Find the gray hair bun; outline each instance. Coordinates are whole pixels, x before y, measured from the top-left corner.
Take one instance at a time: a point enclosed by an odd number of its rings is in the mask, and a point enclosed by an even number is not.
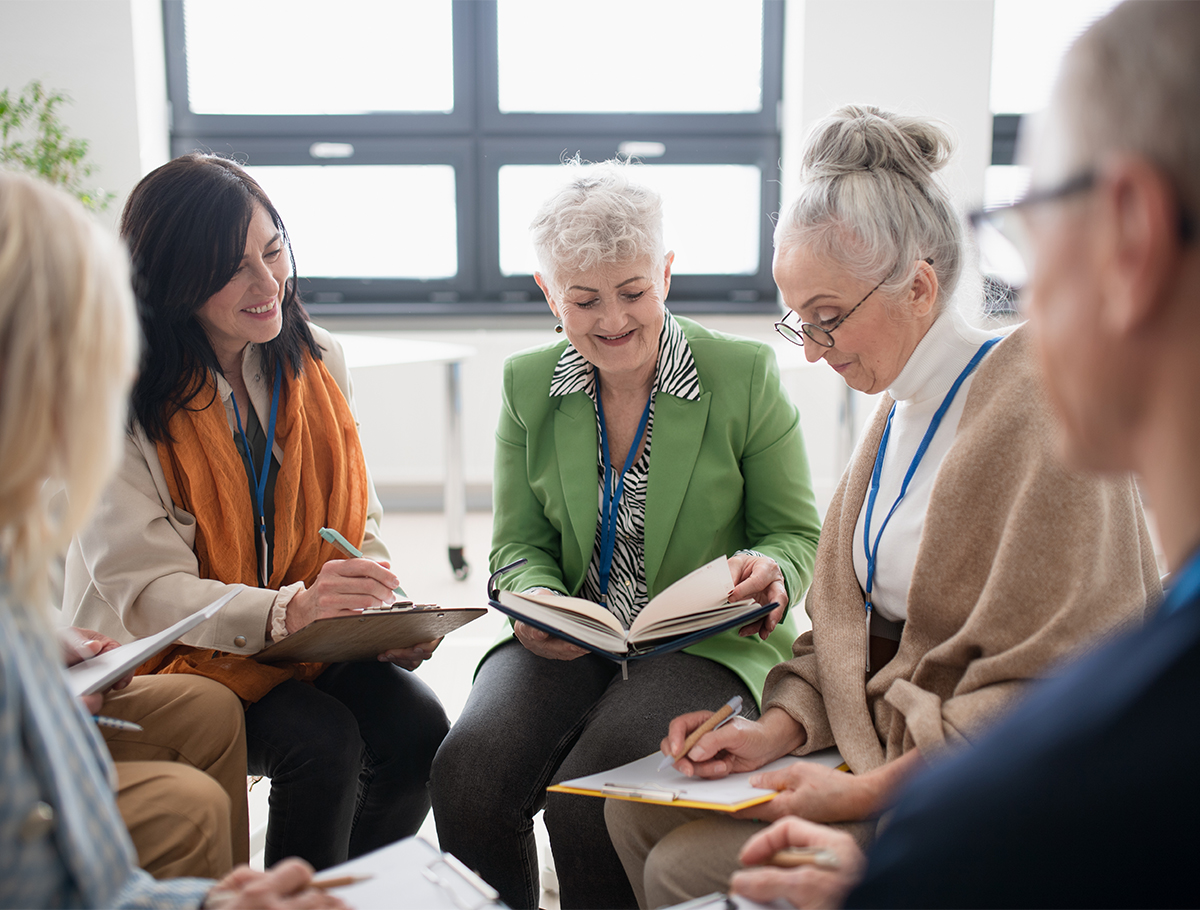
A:
[[[954,147],[947,131],[930,120],[883,111],[869,106],[845,106],[815,125],[809,135],[802,156],[800,195],[778,222],[774,238],[778,251],[801,243],[865,279],[883,283],[885,291],[898,291],[913,279],[919,260],[931,260],[939,281],[938,306],[946,305],[960,277],[962,258],[962,229],[958,215],[937,172],[949,162]]]
[[[952,141],[944,130],[929,120],[886,112],[875,107],[851,105],[841,108],[814,128],[803,158],[802,175],[805,181],[862,171],[889,170],[922,184],[949,162],[953,151]]]

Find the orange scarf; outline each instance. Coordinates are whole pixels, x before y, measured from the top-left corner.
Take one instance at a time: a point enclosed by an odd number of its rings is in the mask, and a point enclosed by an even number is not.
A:
[[[326,366],[306,353],[302,374],[282,384],[275,439],[283,454],[274,489],[273,561],[269,587],[276,589],[301,580],[311,587],[324,563],[339,554],[316,533],[323,526],[338,528],[354,544],[361,545],[365,531],[367,503],[366,469],[356,425],[346,400]],[[168,429],[175,442],[158,442],[157,450],[173,503],[196,517],[195,549],[200,577],[258,587],[258,564],[254,507],[242,458],[235,444],[220,395],[201,411],[179,409],[170,419]],[[248,657],[178,644],[140,667],[138,673],[193,673],[220,681],[247,702],[255,702],[286,679],[312,680],[326,667],[320,663],[301,663],[276,666],[261,664]],[[214,391],[211,377],[193,401],[205,401]]]

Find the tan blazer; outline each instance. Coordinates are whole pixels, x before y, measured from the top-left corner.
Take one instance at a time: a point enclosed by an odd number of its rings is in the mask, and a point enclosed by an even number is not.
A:
[[[203,607],[230,588],[219,581],[200,578],[194,552],[195,518],[172,503],[154,444],[138,426],[126,437],[123,463],[116,477],[108,485],[89,523],[74,537],[67,555],[61,623],[96,630],[124,643],[156,632]],[[266,644],[271,609],[274,603],[288,601],[303,585],[299,583],[281,590],[245,589],[211,620],[201,624],[181,639],[187,645],[245,654],[261,650]],[[271,391],[263,371],[258,346],[248,344],[243,361],[243,375],[254,407],[264,427],[269,417]],[[350,376],[341,347],[326,330],[310,325],[326,365],[356,415]],[[363,550],[370,558],[387,559],[389,554],[378,533],[383,510],[368,474],[368,510]],[[219,375],[218,386],[232,431],[236,432],[229,384]],[[282,455],[276,443],[274,454],[277,459]]]

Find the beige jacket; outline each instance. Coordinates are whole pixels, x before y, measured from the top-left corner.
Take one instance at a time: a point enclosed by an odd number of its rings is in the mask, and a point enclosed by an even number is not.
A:
[[[126,436],[124,458],[119,472],[108,485],[90,521],[71,542],[66,561],[62,623],[96,630],[124,643],[154,633],[199,610],[231,587],[218,581],[200,578],[194,553],[195,517],[173,505],[154,444],[139,427]],[[272,605],[283,604],[304,587],[301,582],[281,590],[249,588],[230,601],[216,617],[198,626],[181,639],[187,645],[243,654],[255,653],[266,645]],[[257,345],[247,345],[243,360],[243,375],[253,405],[264,427],[268,423],[271,392]],[[323,353],[323,361],[345,396],[357,420],[351,381],[342,349],[329,333],[313,324],[310,328]],[[382,509],[368,471],[368,508],[363,552],[373,559],[388,559],[388,551],[378,535]],[[232,432],[237,432],[229,384],[218,375],[218,388]],[[283,454],[277,443],[272,451],[277,459]]]
[[[991,350],[974,377],[955,438],[935,480],[907,601],[907,620],[896,657],[867,680],[864,673],[865,648],[864,597],[852,564],[854,532],[892,399],[884,395],[835,493],[825,519],[806,607],[814,627],[793,644],[794,658],[773,668],[765,686],[763,707],[781,707],[806,728],[808,739],[800,754],[836,744],[855,774],[869,771],[915,747],[928,755],[943,747],[971,741],[1018,701],[1028,680],[1051,672],[1054,665],[1141,621],[1145,607],[1161,597],[1161,586],[1138,494],[1130,478],[1101,479],[1068,471],[1057,458],[1056,427],[1036,369],[1027,330],[1019,329]]]

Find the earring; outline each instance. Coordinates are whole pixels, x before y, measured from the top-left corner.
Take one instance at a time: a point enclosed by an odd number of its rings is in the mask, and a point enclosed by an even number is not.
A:
[[[557,323],[554,330],[558,334],[562,334],[564,330],[562,323]]]

